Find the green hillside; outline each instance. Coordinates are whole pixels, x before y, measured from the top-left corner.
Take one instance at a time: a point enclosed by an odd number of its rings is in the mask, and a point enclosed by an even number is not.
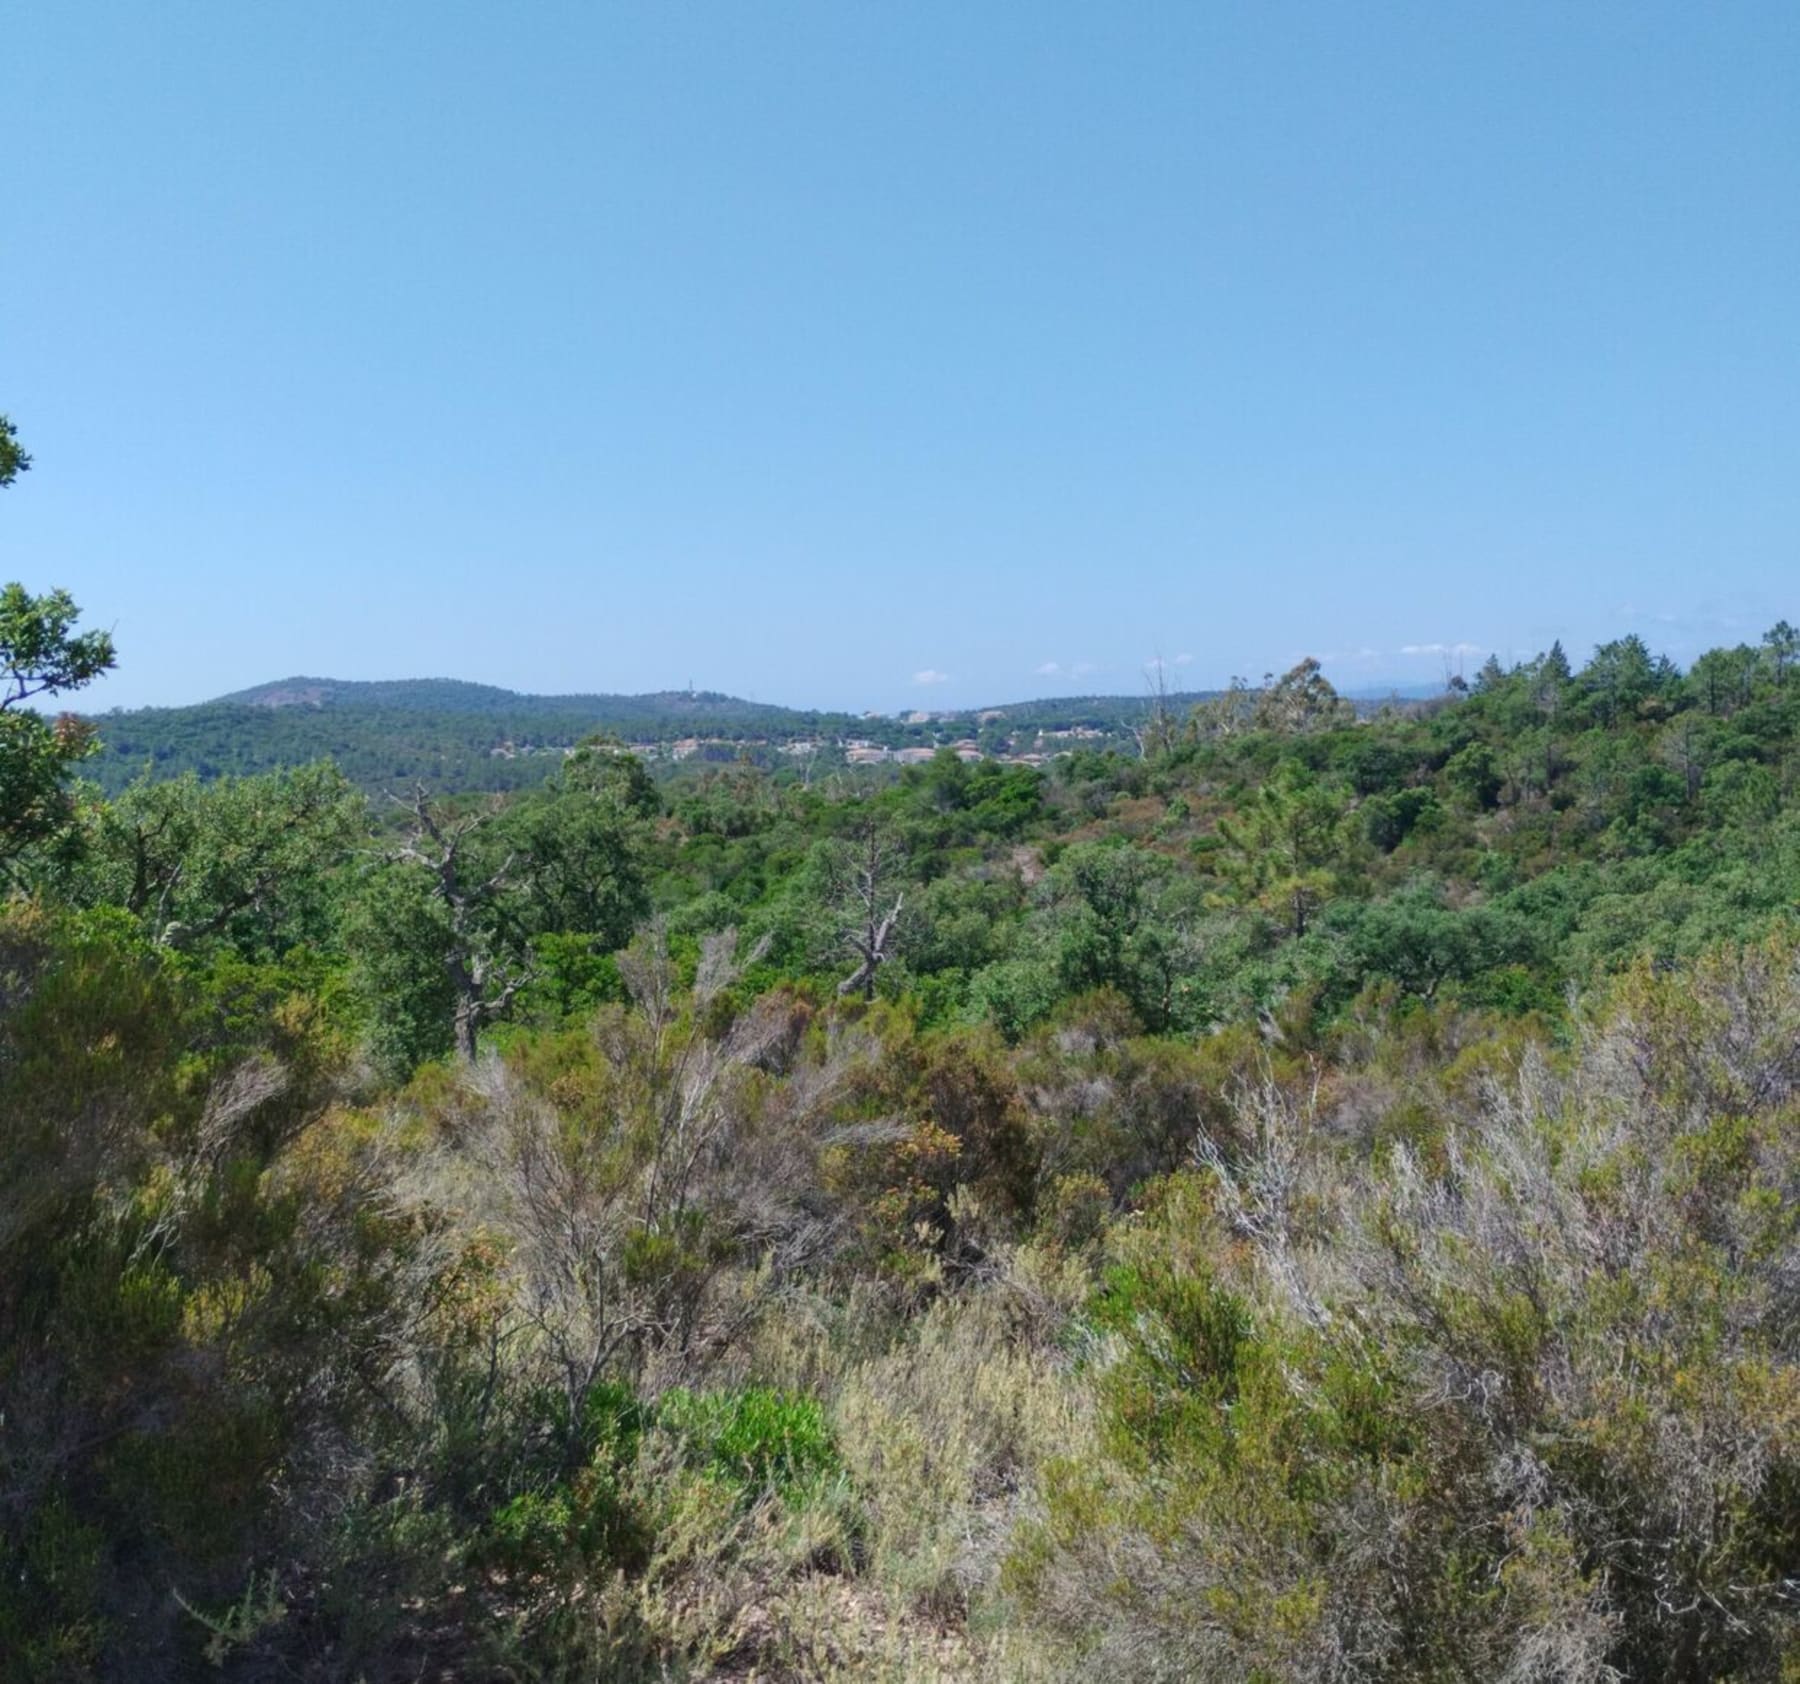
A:
[[[116,711],[96,718],[102,748],[83,770],[108,791],[120,790],[145,771],[162,778],[193,772],[205,779],[278,770],[330,757],[352,781],[366,788],[421,781],[435,788],[502,792],[538,784],[565,749],[598,732],[658,744],[692,736],[744,744],[847,729],[847,719],[757,704],[711,692],[665,692],[639,696],[595,695],[537,696],[444,678],[364,683],[298,676],[189,707]]]
[[[436,790],[503,793],[540,784],[568,748],[597,733],[659,746],[694,738],[697,762],[731,762],[743,757],[779,765],[785,743],[865,741],[896,749],[974,737],[989,754],[1035,747],[1041,734],[1078,733],[1072,741],[1127,748],[1155,704],[1146,697],[1094,696],[1042,699],[917,720],[787,708],[708,691],[673,691],[636,695],[536,695],[446,678],[362,682],[296,675],[189,707],[118,710],[94,718],[101,748],[82,770],[105,791],[115,794],[146,773],[157,779],[194,773],[204,780],[290,769],[329,757],[355,783],[369,791],[421,782]],[[1160,705],[1183,712],[1205,698],[1197,693],[1164,697]]]

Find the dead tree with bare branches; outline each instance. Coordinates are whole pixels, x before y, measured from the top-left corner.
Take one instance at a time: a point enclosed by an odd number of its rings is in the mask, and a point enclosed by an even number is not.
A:
[[[874,1000],[879,969],[896,951],[905,904],[904,890],[896,886],[904,866],[904,851],[878,823],[870,819],[836,857],[833,864],[833,901],[839,917],[838,940],[840,948],[857,959],[856,970],[839,984],[839,995],[861,994],[866,1001]]]
[[[416,786],[409,798],[394,797],[412,817],[407,839],[389,855],[392,860],[417,866],[429,875],[432,894],[442,910],[450,937],[442,958],[453,998],[454,1042],[459,1057],[473,1059],[481,1027],[506,1015],[520,991],[533,979],[534,970],[524,945],[496,940],[506,921],[500,904],[507,890],[515,886],[518,854],[508,850],[495,866],[489,849],[485,859],[478,840],[497,812],[492,808],[452,819],[435,806],[423,786]]]

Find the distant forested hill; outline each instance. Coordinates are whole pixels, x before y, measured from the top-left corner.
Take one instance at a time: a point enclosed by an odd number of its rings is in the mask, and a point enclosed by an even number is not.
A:
[[[294,677],[221,697],[213,705],[240,705],[270,710],[331,711],[376,710],[422,714],[453,714],[490,717],[580,718],[604,720],[610,729],[666,730],[672,728],[714,729],[725,723],[763,730],[792,728],[823,715],[747,701],[718,692],[685,690],[631,695],[604,693],[540,695],[448,678],[363,681]]]
[[[1011,703],[965,713],[878,717],[785,708],[706,691],[545,696],[444,678],[367,682],[303,676],[280,680],[189,707],[118,710],[95,717],[102,748],[82,771],[108,793],[116,793],[147,771],[154,777],[246,775],[331,759],[356,783],[369,791],[421,782],[437,790],[508,791],[540,784],[567,748],[598,732],[630,742],[664,744],[698,738],[697,760],[733,759],[744,750],[765,761],[779,760],[779,745],[808,740],[834,744],[856,739],[894,748],[973,739],[988,753],[1087,746],[1135,746],[1135,733],[1155,703],[1147,697],[1087,696]],[[1186,692],[1162,698],[1160,705],[1181,716],[1204,695]]]
[[[561,750],[595,733],[610,733],[631,741],[668,742],[691,736],[723,741],[787,740],[813,733],[839,735],[850,726],[848,718],[763,705],[711,692],[537,696],[447,678],[357,683],[299,676],[190,707],[117,711],[96,717],[102,747],[83,771],[108,791],[117,791],[146,770],[161,778],[194,771],[204,778],[261,772],[329,757],[356,783],[370,788],[421,781],[435,788],[503,791],[540,783]]]

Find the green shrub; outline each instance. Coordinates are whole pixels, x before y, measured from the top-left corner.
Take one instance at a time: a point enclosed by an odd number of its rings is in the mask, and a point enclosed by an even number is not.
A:
[[[770,1490],[796,1496],[818,1481],[839,1471],[841,1462],[823,1411],[818,1401],[758,1386],[725,1392],[698,1393],[678,1388],[658,1401],[657,1424],[678,1439],[694,1462],[739,1487],[748,1499]]]
[[[1042,1518],[1018,1534],[1008,1580],[1024,1607],[1101,1675],[1148,1679],[1335,1679],[1352,1653],[1367,1676],[1406,1678],[1777,1680],[1800,1660],[1800,1612],[1790,1595],[1800,1542],[1800,1369],[1790,1334],[1800,1311],[1800,1220],[1789,1190],[1800,1173],[1800,943],[1721,951],[1682,975],[1631,974],[1560,1072],[1529,1049],[1508,1080],[1490,1080],[1463,1116],[1442,1119],[1429,1161],[1394,1135],[1380,1161],[1350,1161],[1300,1112],[1249,1090],[1239,1155],[1161,1184],[1139,1219],[1113,1229],[1111,1264],[1090,1310],[1104,1457],[1054,1464],[1044,1480]]]

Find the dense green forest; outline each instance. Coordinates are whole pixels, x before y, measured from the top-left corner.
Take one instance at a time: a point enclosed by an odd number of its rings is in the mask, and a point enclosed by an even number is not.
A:
[[[563,750],[600,731],[641,742],[701,737],[731,744],[844,731],[848,720],[687,691],[646,696],[530,696],[488,686],[439,679],[367,684],[296,678],[194,706],[116,711],[93,720],[101,745],[84,772],[115,794],[141,776],[170,777],[191,772],[204,779],[293,768],[327,757],[353,782],[369,790],[421,782],[438,791],[508,791],[541,784]]]
[[[537,696],[452,680],[354,682],[298,677],[193,706],[112,711],[89,720],[98,742],[82,773],[112,795],[141,778],[240,776],[300,767],[328,757],[357,787],[376,793],[420,783],[436,793],[511,792],[540,786],[570,750],[597,733],[656,748],[660,760],[677,745],[698,764],[747,763],[773,770],[795,763],[797,748],[812,769],[843,769],[848,742],[915,750],[966,738],[992,754],[1079,742],[1130,748],[1158,712],[1194,705],[1200,696],[1080,697],[1007,704],[959,716],[896,717],[795,710],[698,690],[641,695]]]
[[[416,781],[375,796],[328,762],[229,777],[230,759],[101,791],[86,725],[42,711],[113,662],[64,595],[0,598],[0,864],[0,1674],[9,1679],[1772,1680],[1800,1676],[1800,642],[1789,626],[1678,668],[1633,638],[1484,671],[1436,704],[1358,717],[1313,667],[1154,715],[1129,750],[1086,748],[1039,768],[940,756],[855,788],[737,763],[658,783],[619,743],[598,737],[510,796]]]

